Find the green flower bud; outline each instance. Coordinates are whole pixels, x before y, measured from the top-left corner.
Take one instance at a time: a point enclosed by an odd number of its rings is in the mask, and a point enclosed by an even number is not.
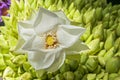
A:
[[[9,48],[6,48],[0,47],[0,53],[3,54],[8,54],[9,52]]]
[[[61,10],[63,6],[63,4],[62,0],[59,0],[57,4],[57,10]]]
[[[90,22],[93,22],[95,20],[94,17],[95,13],[95,9],[90,10],[88,9],[83,16],[83,22],[86,24]],[[88,17],[88,15],[89,15],[89,16]]]
[[[113,80],[119,80],[120,78],[120,76],[118,76]]]
[[[74,3],[72,3],[74,2],[70,3],[70,5],[68,9],[68,12],[71,12],[75,7]]]
[[[98,67],[98,61],[93,57],[89,57],[89,58],[86,63],[85,65],[91,73],[92,72]]]
[[[29,71],[29,68],[32,66],[27,62],[25,62],[21,65],[23,65],[23,69],[26,71]]]
[[[111,31],[115,30],[117,27],[119,25],[114,22],[112,26],[110,28]]]
[[[24,9],[24,0],[21,0],[17,3],[19,8],[21,11]]]
[[[13,70],[17,70],[17,67],[18,65],[13,64],[11,60],[5,60],[5,64],[6,64],[12,68]]]
[[[100,42],[100,49],[101,51],[104,47],[104,42]]]
[[[103,12],[103,15],[108,14],[106,13],[110,13],[109,12],[112,7],[112,3],[111,3],[107,4],[108,5],[104,8]]]
[[[120,64],[119,66],[120,60],[120,58],[118,57],[113,57],[108,60],[107,61],[105,66],[105,70],[109,73],[114,73],[118,72],[119,68],[120,70]]]
[[[26,56],[24,55],[20,55],[16,56],[15,58],[13,58],[12,62],[19,65],[24,64],[22,63],[26,62]]]
[[[31,73],[27,72],[26,72],[20,76],[19,79],[20,80],[31,80],[32,78],[32,77]]]
[[[61,73],[68,72],[66,71],[70,71],[70,65],[66,63],[65,63],[61,66],[60,71]]]
[[[74,80],[74,73],[69,71],[67,72],[66,72],[63,74],[65,79],[66,80]]]
[[[83,7],[84,9],[85,4],[86,5],[84,0],[80,0],[75,2],[79,2],[77,4],[77,6],[80,11]]]
[[[102,24],[98,24],[95,29],[96,29],[93,33],[93,37],[96,38],[100,38],[100,40],[103,40],[103,35],[104,33]]]
[[[67,9],[69,5],[69,4],[67,0],[64,0],[63,6],[64,4],[63,9]]]
[[[112,73],[110,74],[109,75],[109,80],[115,80],[115,78],[119,75],[116,73]]]
[[[101,7],[97,7],[95,11],[95,17],[97,21],[98,19],[98,21],[102,19],[102,8]]]
[[[29,19],[32,11],[31,7],[27,0],[25,0],[24,3],[25,4],[23,13],[24,15],[24,20]]]
[[[32,1],[31,8],[36,9],[37,9],[37,0],[33,0],[35,1]]]
[[[81,8],[79,6],[82,1],[83,0],[74,0],[74,2],[78,9]]]
[[[103,21],[103,28],[105,29],[109,28],[109,21]]]
[[[89,73],[88,69],[86,65],[82,65],[82,69],[83,67],[82,71],[83,70],[83,68],[85,73]]]
[[[105,15],[103,19],[103,21],[109,21],[110,17],[110,13],[109,13],[105,14]]]
[[[97,38],[97,39],[92,40],[91,42],[87,44],[90,49],[90,53],[88,54],[93,54],[97,53],[100,49],[100,39]]]
[[[21,10],[19,8],[16,0],[11,0],[11,5],[10,9],[11,7],[10,11],[12,15],[14,12],[14,15],[18,15],[18,11]]]
[[[109,24],[109,28],[111,28],[111,27],[114,23],[113,19],[111,20],[110,18]]]
[[[99,64],[98,66],[94,71],[93,73],[97,74],[101,72],[101,66]]]
[[[19,76],[21,74],[24,73],[24,71],[22,67],[20,66],[19,65],[17,72]]]
[[[85,72],[85,67],[84,69],[83,65],[79,65],[78,69],[75,71],[77,71],[81,74],[83,75],[87,72]]]
[[[98,79],[98,80],[103,78],[105,74],[105,71],[103,70],[101,70],[101,73],[97,74],[96,78]]]
[[[5,34],[7,33],[8,29],[6,27],[2,26],[0,28],[0,35]],[[9,20],[8,17],[3,16],[1,17],[5,20]]]
[[[44,6],[44,0],[38,0],[37,2],[38,6]]]
[[[78,22],[80,22],[81,18],[80,16],[82,15],[80,14],[79,10],[76,10],[74,13],[73,17],[73,21]]]
[[[86,31],[85,32],[82,36],[84,41],[86,41],[91,34],[91,32],[92,28],[91,23],[89,23],[84,27],[86,27]]]
[[[68,64],[70,65],[70,69],[71,71],[75,71],[78,67],[79,66],[79,62],[76,60],[68,60]]]
[[[112,47],[109,51],[108,50],[104,56],[104,60],[106,61],[113,57],[115,52],[114,47]]]
[[[54,4],[55,0],[45,0],[44,4],[47,9],[50,5]]]
[[[87,74],[83,76],[82,80],[87,80]],[[80,80],[80,79],[79,78],[79,80]]]
[[[15,47],[18,41],[16,38],[10,35],[8,35],[9,39],[8,40],[9,46],[11,51],[14,50]]]
[[[0,70],[4,70],[6,67],[6,65],[2,54],[0,52]]]
[[[31,68],[30,66],[29,71],[32,75],[32,77],[38,77],[37,74],[37,73],[32,66]]]
[[[103,79],[104,80],[108,80],[108,73],[105,73]]]
[[[74,73],[74,80],[81,80],[82,76],[83,76],[80,71],[76,70]]]
[[[106,51],[104,48],[103,50],[102,50],[98,53],[98,57],[99,56],[103,57],[105,55]]]
[[[88,58],[89,58],[88,53],[82,53],[80,57],[80,62],[81,64],[85,64]]]
[[[115,56],[120,56],[120,50],[117,52],[116,52]]]
[[[72,9],[68,15],[69,15],[71,16],[67,18],[73,19],[73,16],[76,10],[75,8],[73,9]]]
[[[104,57],[100,56],[98,56],[98,60],[101,66],[104,67],[105,66],[105,62]]]
[[[87,44],[88,44],[92,41],[93,37],[93,34],[91,34],[87,39],[85,42]]]
[[[118,37],[119,36],[120,38],[120,30],[119,32],[120,28],[120,23],[118,23],[118,25],[116,29],[116,33]]]
[[[6,67],[3,73],[3,78],[8,77],[14,77],[15,75],[15,74],[14,70],[10,67],[8,67],[10,66]]]
[[[96,80],[96,74],[88,74],[87,76],[87,80]]]
[[[57,8],[56,5],[52,4],[54,5],[50,5],[48,8],[48,10],[54,11],[58,9]]]
[[[52,77],[53,79],[53,73],[49,72],[48,74],[47,72],[48,78],[50,80]],[[59,78],[59,75],[58,76]],[[60,74],[60,76],[61,76],[61,75]]]
[[[64,80],[64,76],[61,74],[57,74],[55,77],[56,80]],[[64,72],[64,74],[65,74],[65,73]],[[67,75],[66,74],[66,76],[67,76]]]
[[[118,37],[115,41],[114,45],[115,51],[115,52],[118,51],[120,43],[120,37]]]
[[[115,36],[115,32],[111,32],[113,33],[108,33],[110,34],[107,38],[105,42],[104,48],[107,50],[108,50],[113,47],[115,38],[114,34]]]
[[[13,57],[14,56],[10,54],[10,53],[8,54],[3,54],[3,56],[5,60],[6,62],[6,60],[10,60],[12,56]]]
[[[41,79],[42,80],[47,80],[47,71],[43,70],[37,70],[36,73],[37,77]]]
[[[4,48],[8,48],[8,44],[3,35],[0,35],[0,47]]]

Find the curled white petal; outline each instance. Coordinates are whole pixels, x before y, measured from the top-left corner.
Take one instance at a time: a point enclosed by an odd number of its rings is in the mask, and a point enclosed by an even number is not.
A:
[[[34,30],[31,25],[32,24],[21,22],[19,22],[18,30],[18,34],[21,34],[18,36],[22,37],[26,42],[29,38],[30,40],[31,35],[34,35],[35,34]]]
[[[31,36],[31,38],[27,41],[25,42],[22,48],[24,50],[31,51],[40,50],[44,48],[45,42],[45,37],[41,37],[36,35],[35,35]]]
[[[64,21],[55,14],[45,9],[41,8],[40,8],[35,22],[34,25],[36,33],[39,35],[42,33],[44,33],[51,30],[52,29],[56,27],[56,25],[63,24]]]
[[[63,11],[57,11],[55,12],[54,12],[58,17],[63,19],[64,21],[65,19],[64,24],[70,24],[70,22],[68,18],[66,16]]]
[[[57,53],[55,59],[55,60],[52,65],[48,68],[45,70],[52,72],[53,72],[59,69],[63,64],[66,56],[64,51],[61,51]]]
[[[43,69],[47,68],[52,65],[55,59],[55,54],[48,52],[50,53],[47,53],[39,51],[31,51],[33,52],[29,52],[28,55],[28,60],[30,63],[36,70]]]
[[[57,31],[57,38],[60,44],[61,45],[65,48],[67,48],[71,46],[78,40],[85,30],[84,28],[74,26],[70,25],[59,25],[59,27]]]
[[[57,49],[49,51],[36,51],[38,50],[34,51],[30,51],[28,54],[28,59],[31,64],[36,70],[43,69],[48,69],[51,65],[52,67],[50,70],[53,70],[53,67],[52,65],[54,65],[54,63],[56,60],[56,58],[59,62],[58,66],[56,64],[56,67],[54,68],[59,69],[57,68],[62,62],[64,58],[64,55],[63,58],[57,58],[60,57],[56,55],[63,54],[61,52],[61,48],[57,48]]]
[[[70,47],[66,49],[66,53],[67,55],[74,54],[78,54],[82,51],[87,50],[89,49],[87,45],[86,45],[78,39],[78,41]]]

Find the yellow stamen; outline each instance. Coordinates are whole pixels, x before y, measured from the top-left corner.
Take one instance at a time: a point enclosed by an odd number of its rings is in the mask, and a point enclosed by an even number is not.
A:
[[[54,37],[49,35],[49,37],[48,35],[46,39],[46,43],[49,47],[50,46],[54,45],[55,40]]]
[[[45,48],[48,49],[56,48],[58,45],[58,41],[57,40],[56,33],[54,32],[50,32],[46,34],[46,39]]]

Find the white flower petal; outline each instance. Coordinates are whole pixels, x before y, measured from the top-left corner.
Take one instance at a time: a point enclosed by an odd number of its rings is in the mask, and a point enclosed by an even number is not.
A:
[[[21,37],[20,37],[16,46],[14,50],[15,53],[23,53],[21,54],[27,53],[23,50],[22,50],[21,46],[22,48],[25,42],[23,38]]]
[[[29,38],[30,39],[31,36],[35,34],[34,30],[31,25],[31,24],[26,23],[22,22],[19,22],[18,31],[19,36],[22,37],[26,42]]]
[[[46,70],[50,72],[53,72],[57,70],[63,65],[65,59],[65,55],[66,56],[64,51],[61,51],[57,53],[56,56],[54,63],[48,68]]]
[[[45,37],[41,37],[36,35],[34,35],[28,40],[30,41],[26,41],[23,46],[22,49],[25,50],[29,51],[40,50],[43,48],[44,48],[45,42]]]
[[[56,48],[56,49],[49,51],[44,50],[46,51],[42,50],[44,51],[39,51],[35,50],[37,51],[28,52],[28,59],[31,64],[36,70],[43,69],[47,69],[52,68],[49,70],[53,69],[54,66],[52,66],[54,63],[54,61],[59,61],[59,65],[61,65],[62,62],[63,64],[64,54],[62,53],[61,52],[61,48]],[[63,55],[59,55],[59,54],[63,54]],[[59,59],[61,60],[57,60],[57,58]],[[60,56],[62,57],[59,57]]]
[[[63,46],[65,48],[67,48],[73,45],[80,37],[85,31],[85,28],[73,26],[71,25],[59,25],[59,27],[57,31],[57,37],[58,41],[62,47]]]
[[[66,53],[67,55],[72,54],[79,54],[79,52],[86,50],[88,50],[89,49],[87,45],[86,46],[83,42],[82,43],[79,39],[75,44],[70,47],[66,49]]]
[[[55,12],[54,12],[58,17],[63,19],[64,21],[65,19],[64,23],[66,24],[70,24],[70,21],[69,20],[66,16],[63,11],[57,11]]]
[[[47,68],[52,65],[55,59],[55,54],[48,52],[48,53],[37,51],[31,51],[33,52],[28,52],[28,60],[30,63],[35,69],[36,70],[43,69]]]
[[[63,24],[64,20],[60,20],[62,19],[60,18],[55,14],[51,12],[48,10],[41,8],[40,8],[35,22],[34,25],[36,33],[39,35],[42,33],[44,33],[54,28],[59,24]]]

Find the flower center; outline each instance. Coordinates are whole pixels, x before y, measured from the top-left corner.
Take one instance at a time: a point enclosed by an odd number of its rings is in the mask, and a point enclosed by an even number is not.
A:
[[[46,39],[47,45],[52,46],[53,45],[55,41],[53,36],[50,35],[49,37],[48,35]]]
[[[57,37],[56,39],[56,34],[54,33],[49,33],[48,35],[47,33],[46,40],[45,48],[48,49],[56,48],[58,44]]]

